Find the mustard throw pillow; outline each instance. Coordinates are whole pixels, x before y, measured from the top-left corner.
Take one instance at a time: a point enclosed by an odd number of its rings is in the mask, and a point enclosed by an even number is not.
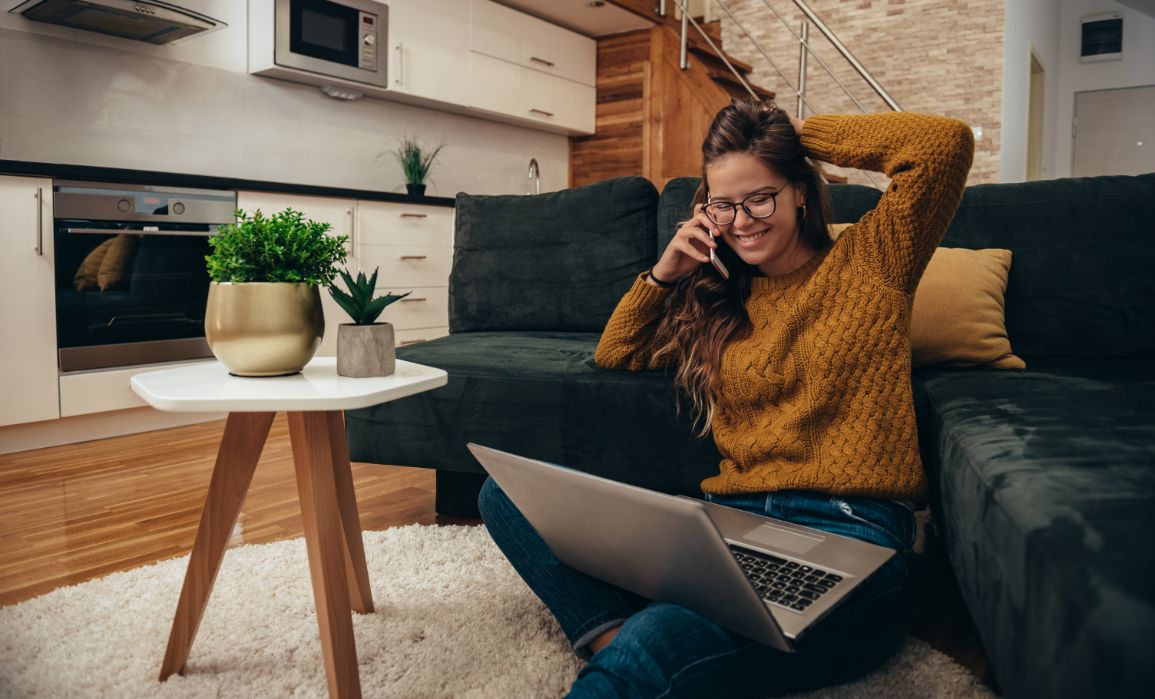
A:
[[[107,291],[122,286],[131,267],[133,258],[138,244],[138,236],[130,234],[121,234],[111,240],[111,246],[101,262],[97,278],[97,282],[101,291]]]
[[[98,288],[98,274],[103,260],[115,239],[110,239],[101,243],[86,256],[79,267],[74,277],[74,286],[77,291],[94,290]]]
[[[1012,251],[999,249],[974,250],[958,248],[938,248],[933,255],[915,293],[911,329],[912,359],[914,366],[938,364],[960,367],[982,366],[1003,369],[1026,369],[1025,361],[1013,354],[1006,329],[1004,296],[1012,258]]]

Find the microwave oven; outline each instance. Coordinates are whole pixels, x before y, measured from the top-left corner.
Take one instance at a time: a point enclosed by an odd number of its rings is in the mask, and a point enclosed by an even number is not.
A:
[[[250,5],[249,73],[318,85],[331,94],[342,92],[359,96],[363,92],[385,91],[387,84],[387,62],[388,6],[374,0],[253,0]]]

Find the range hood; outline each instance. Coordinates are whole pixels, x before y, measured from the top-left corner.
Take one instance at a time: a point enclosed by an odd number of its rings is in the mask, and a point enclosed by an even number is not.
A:
[[[202,14],[160,0],[26,0],[8,12],[22,15],[27,19],[129,39],[159,44],[166,44],[223,27],[225,23]]]

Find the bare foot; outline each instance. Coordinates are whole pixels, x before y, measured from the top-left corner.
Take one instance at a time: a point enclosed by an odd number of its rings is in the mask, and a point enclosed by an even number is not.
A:
[[[590,651],[595,654],[601,650],[611,642],[618,634],[620,630],[621,626],[616,626],[602,633],[589,644]]]

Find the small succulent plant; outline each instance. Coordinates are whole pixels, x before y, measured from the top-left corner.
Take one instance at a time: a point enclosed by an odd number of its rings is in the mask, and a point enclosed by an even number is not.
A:
[[[399,295],[389,294],[377,297],[373,296],[379,269],[374,270],[373,275],[367,279],[363,272],[358,272],[356,279],[345,270],[338,270],[348,291],[343,291],[334,284],[329,284],[329,291],[333,298],[350,317],[356,325],[372,325],[388,305],[407,296],[412,292]]]

